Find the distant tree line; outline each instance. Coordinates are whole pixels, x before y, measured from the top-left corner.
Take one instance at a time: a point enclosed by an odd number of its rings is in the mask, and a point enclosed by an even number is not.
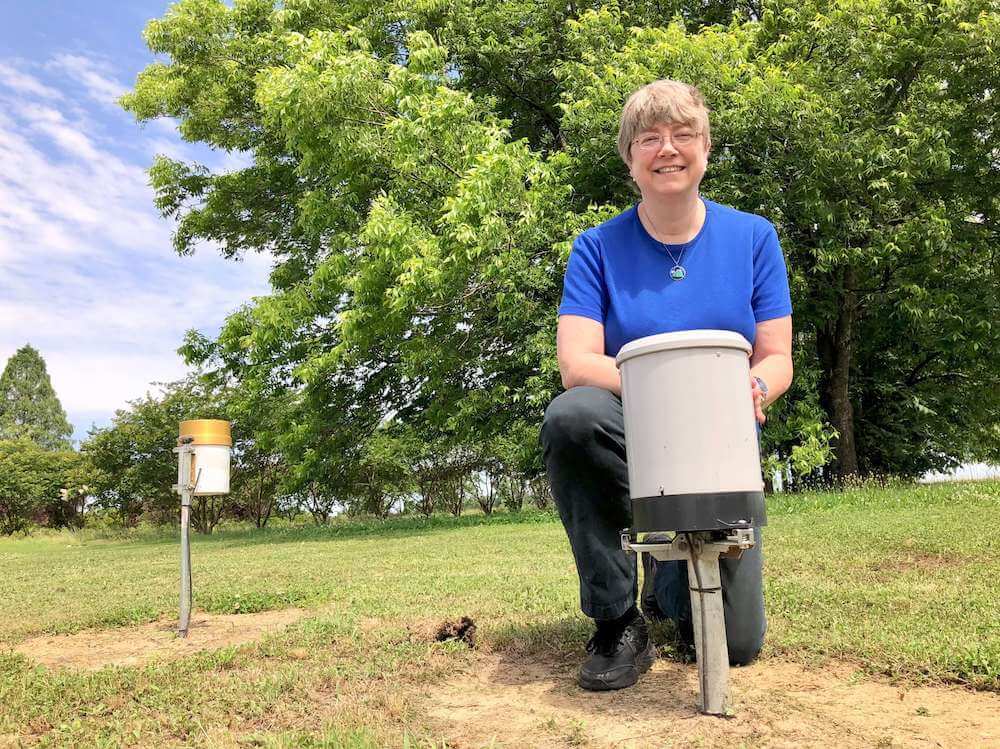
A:
[[[171,524],[176,522],[180,501],[173,488],[177,475],[176,446],[179,422],[190,418],[220,418],[232,421],[233,437],[231,494],[224,496],[195,498],[191,523],[199,532],[210,533],[224,519],[248,522],[262,529],[272,517],[307,518],[318,524],[328,523],[336,514],[387,516],[394,512],[461,515],[470,506],[490,515],[498,506],[517,512],[527,503],[543,509],[549,505],[548,489],[530,455],[518,453],[516,441],[466,446],[427,443],[397,423],[388,423],[358,445],[344,438],[338,456],[324,456],[313,450],[298,453],[296,444],[280,438],[279,425],[287,424],[289,402],[272,401],[263,409],[261,399],[220,384],[216,377],[195,375],[167,385],[117,411],[108,427],[92,429],[78,451],[71,449],[71,430],[38,351],[26,345],[10,359],[0,379],[0,535],[26,531],[32,526],[80,527],[89,511],[103,522],[129,527],[138,523]]]
[[[60,527],[79,523],[85,499],[88,472],[84,460],[72,447],[72,428],[52,386],[44,361],[38,351],[29,345],[24,345],[9,359],[0,377],[0,535],[26,530],[32,523]]]
[[[395,512],[422,514],[447,513],[458,516],[471,505],[490,515],[499,506],[519,512],[526,503],[545,509],[549,503],[548,484],[539,478],[537,466],[525,465],[509,444],[478,445],[474,448],[425,443],[398,424],[388,424],[356,445],[343,438],[337,454],[329,455],[308,449],[300,453],[274,430],[288,418],[287,405],[276,401],[268,409],[259,409],[260,401],[237,390],[212,387],[210,377],[196,376],[163,386],[160,394],[131,402],[128,409],[118,410],[110,427],[93,430],[81,449],[89,467],[93,504],[128,526],[140,522],[174,522],[178,512],[178,497],[171,487],[176,481],[177,459],[172,450],[176,443],[179,421],[191,418],[223,418],[231,421],[233,434],[231,494],[221,497],[196,497],[191,520],[196,530],[209,534],[223,518],[247,522],[264,528],[273,517],[310,517],[315,524],[325,524],[338,514],[386,517]]]

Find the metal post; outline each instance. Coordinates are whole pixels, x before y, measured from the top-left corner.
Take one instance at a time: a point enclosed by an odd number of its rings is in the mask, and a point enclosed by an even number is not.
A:
[[[755,546],[755,534],[752,528],[729,530],[724,538],[713,539],[713,532],[680,532],[671,540],[644,541],[640,543],[628,528],[621,533],[621,545],[623,550],[649,554],[659,561],[687,561],[692,612],[699,680],[699,708],[702,713],[712,715],[726,715],[729,707],[728,688],[729,663],[719,563],[720,554],[739,556],[745,550]]]
[[[189,627],[192,604],[192,589],[190,543],[190,513],[192,501],[197,485],[197,477],[192,481],[192,472],[194,452],[190,436],[181,440],[182,444],[173,450],[178,454],[178,483],[174,488],[181,496],[181,569],[180,592],[180,608],[178,634],[183,637],[187,636]]]
[[[191,457],[194,449],[189,445],[184,445],[178,448],[179,456],[179,476],[178,489],[181,499],[181,514],[180,518],[181,546],[180,611],[178,633],[181,637],[186,637],[188,633],[192,601],[191,567],[190,544],[189,540],[190,512],[194,487],[191,482]]]
[[[689,557],[687,561],[695,643],[700,691],[700,712],[711,715],[723,715],[727,711],[729,663],[720,575],[718,551],[706,549],[702,539],[693,534],[689,534]]]

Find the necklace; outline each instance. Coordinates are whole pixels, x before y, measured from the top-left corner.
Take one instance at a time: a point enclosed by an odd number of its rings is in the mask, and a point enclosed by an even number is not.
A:
[[[686,270],[681,262],[686,247],[682,246],[679,254],[676,258],[667,244],[653,237],[658,243],[660,243],[670,258],[673,264],[669,272],[670,278],[676,281],[683,280],[687,274]],[[656,234],[660,234],[652,220],[648,208],[645,213],[647,219]]]

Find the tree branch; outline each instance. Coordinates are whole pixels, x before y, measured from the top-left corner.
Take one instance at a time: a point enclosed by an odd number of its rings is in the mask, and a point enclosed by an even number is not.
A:
[[[558,119],[553,116],[544,105],[519,92],[508,82],[495,75],[488,69],[483,66],[473,62],[473,66],[477,68],[488,78],[493,80],[513,97],[526,104],[530,108],[540,114],[546,129],[550,132],[560,149],[565,148],[566,144]]]
[[[912,368],[910,372],[905,379],[907,386],[912,387],[920,381],[919,375],[922,370],[938,358],[938,352],[933,352],[927,356]]]

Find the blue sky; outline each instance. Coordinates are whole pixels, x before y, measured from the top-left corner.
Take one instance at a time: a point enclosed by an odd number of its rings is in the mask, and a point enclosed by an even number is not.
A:
[[[171,120],[139,125],[114,102],[154,58],[140,37],[147,20],[162,16],[171,3],[164,0],[99,0],[87,4],[62,0],[6,4],[0,42],[0,367],[25,342],[42,352],[57,393],[80,440],[92,424],[106,425],[117,408],[155,388],[151,383],[177,379],[187,371],[175,351],[188,327],[215,334],[226,315],[253,296],[266,293],[270,258],[254,255],[239,263],[223,260],[211,246],[203,247],[194,257],[178,258],[171,249],[172,222],[159,217],[145,171],[157,153],[202,163],[216,170],[235,170],[248,162],[244,155],[219,152],[181,141]]]

